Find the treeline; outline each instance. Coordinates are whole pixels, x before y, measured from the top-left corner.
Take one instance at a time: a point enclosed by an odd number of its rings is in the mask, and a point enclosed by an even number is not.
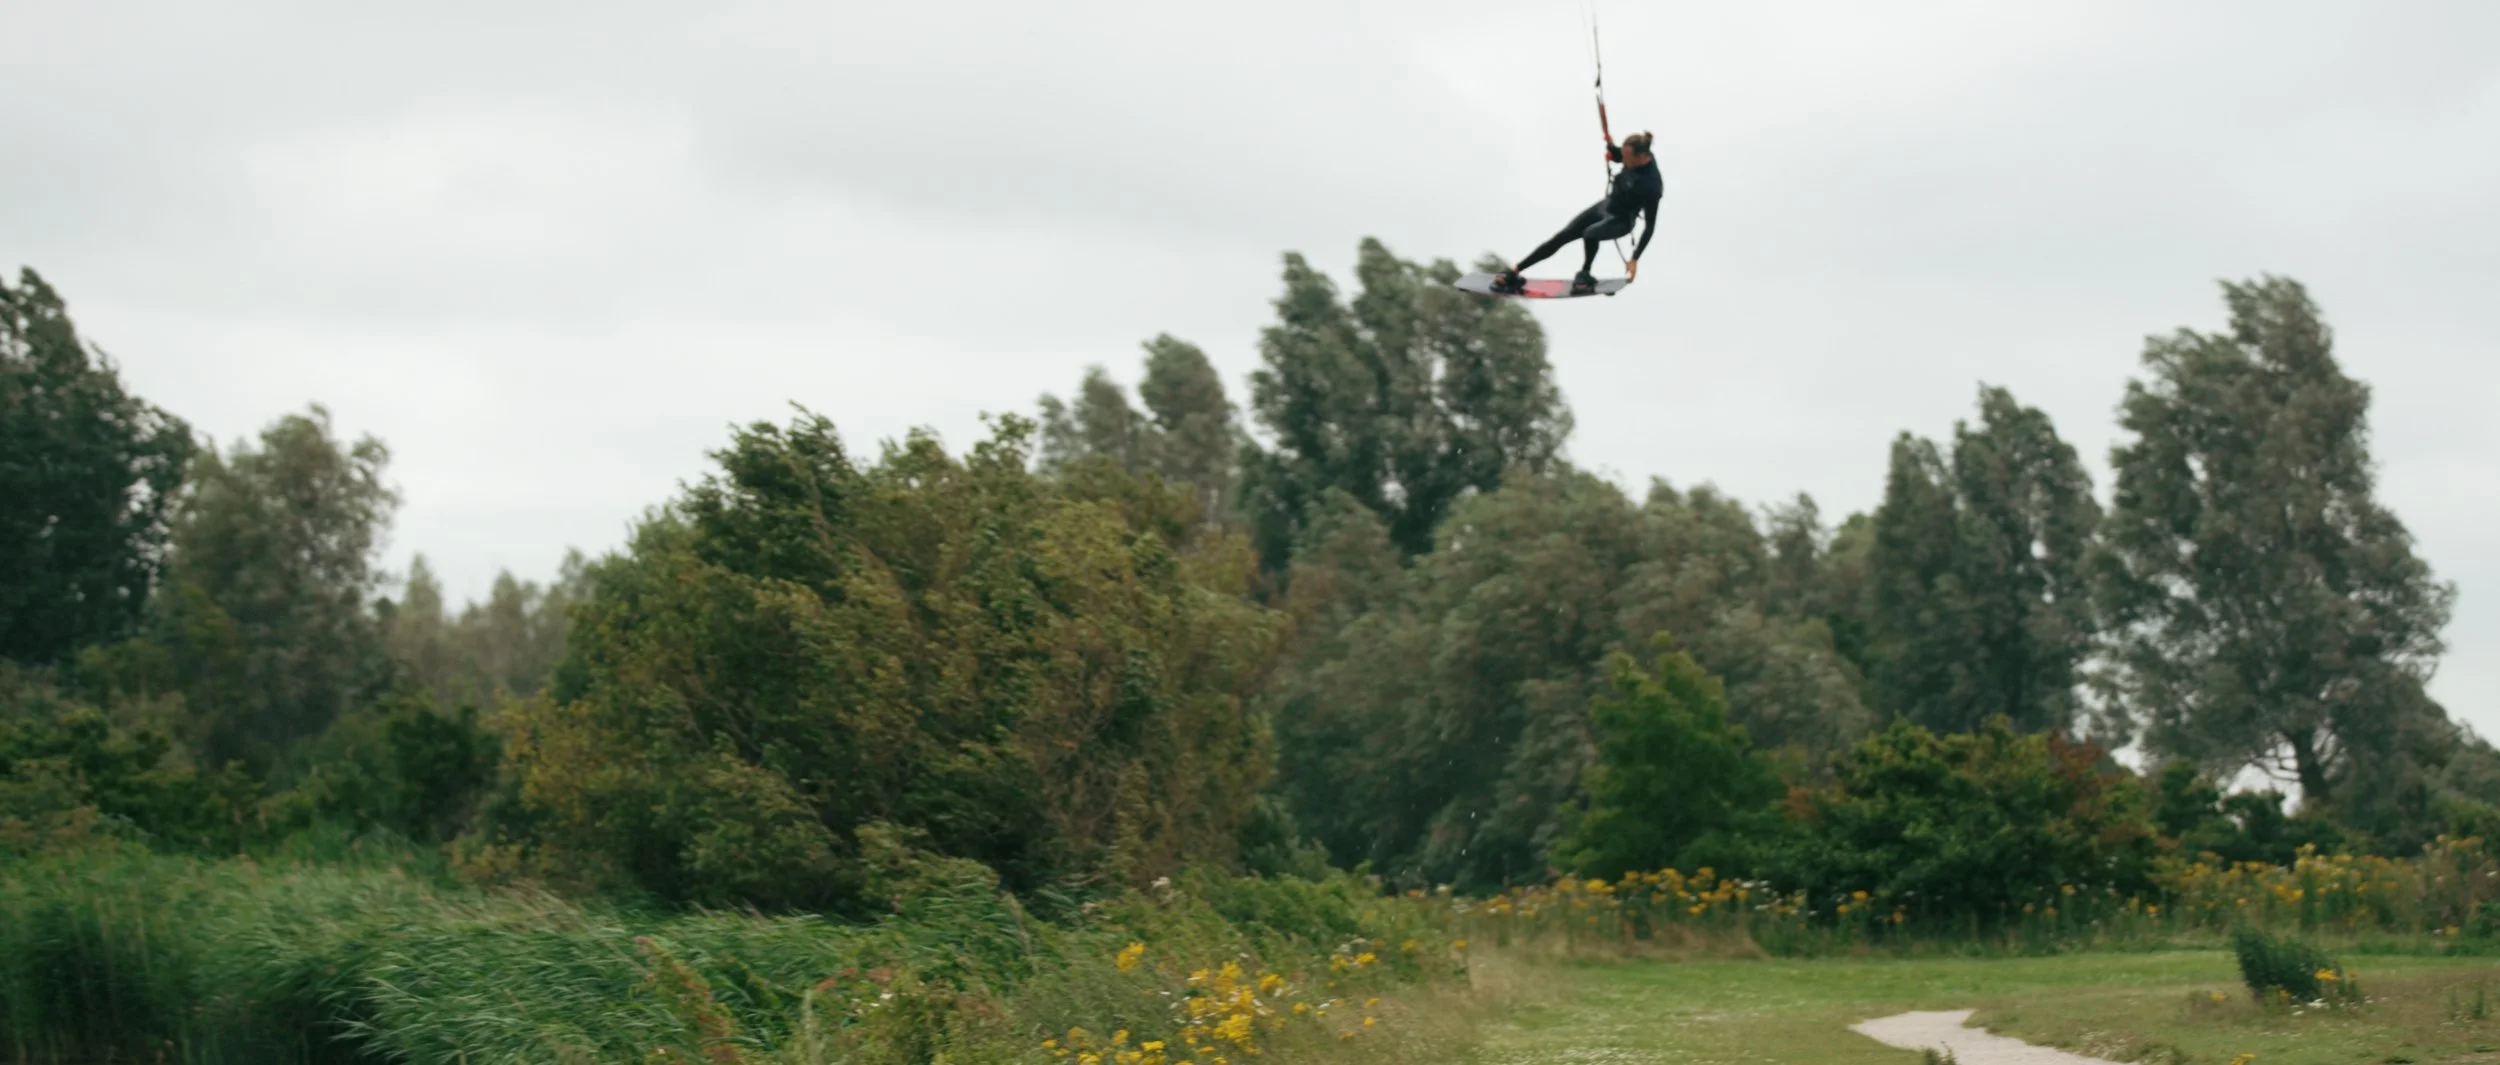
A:
[[[623,548],[536,586],[505,576],[487,602],[454,612],[422,565],[391,581],[374,553],[396,503],[380,442],[339,440],[318,406],[223,451],[126,391],[37,275],[0,290],[0,659],[0,850],[26,854],[113,835],[222,854],[325,825],[441,843],[464,876],[659,901],[869,913],[882,906],[865,853],[894,846],[980,862],[1042,910],[1204,866],[1280,874],[1359,866],[1400,887],[1504,885],[1700,861],[1818,891],[1898,890],[1905,865],[1981,880],[1953,905],[2004,907],[2037,885],[2002,883],[2004,868],[2108,882],[2171,852],[2287,861],[2303,842],[2397,854],[2490,824],[2500,804],[2500,760],[2423,692],[2452,593],[2413,555],[2403,526],[2373,499],[2361,385],[2340,372],[2315,305],[2285,279],[2225,286],[2228,329],[2155,340],[2127,391],[2107,504],[2045,414],[1992,387],[1949,441],[1896,440],[1881,507],[1830,524],[1809,497],[1756,508],[1707,486],[1654,483],[1637,499],[1561,458],[1572,424],[1536,321],[1518,305],[1455,292],[1453,263],[1409,263],[1367,240],[1350,297],[1294,254],[1241,405],[1200,350],[1169,335],[1149,341],[1135,400],[1104,368],[958,455],[917,434],[865,462],[818,416],[737,429],[710,475],[646,516]],[[2249,763],[2278,764],[2302,799],[2221,791]],[[2142,780],[2106,753],[2139,742],[2160,769]]]
[[[1615,873],[1685,861],[1847,892],[1892,884],[1898,867],[1947,861],[1984,880],[2024,862],[2051,886],[2092,869],[2146,871],[2158,853],[2288,862],[2302,845],[2408,855],[2441,835],[2483,833],[2500,807],[2500,759],[2425,693],[2453,593],[2414,554],[2404,525],[2375,500],[2364,386],[2341,371],[2319,309],[2298,283],[2276,277],[2223,286],[2227,328],[2154,338],[2125,391],[2106,498],[2045,413],[1988,384],[1949,439],[1896,438],[1879,507],[1829,523],[1809,496],[1753,507],[1709,487],[1654,481],[1639,500],[1558,458],[1572,420],[1552,384],[1541,332],[1520,306],[1449,291],[1454,266],[1409,264],[1367,241],[1351,298],[1290,255],[1243,416],[1212,393],[1203,355],[1169,336],[1149,343],[1138,412],[1101,367],[1089,372],[1074,401],[1043,400],[1053,469],[1092,462],[1199,485],[1260,548],[1263,598],[1295,619],[1295,632],[1262,699],[1278,743],[1277,796],[1337,863],[1363,863],[1401,885],[1488,889],[1570,871]],[[2223,785],[2253,765],[2299,788],[2296,811],[2277,790],[2224,795]],[[2132,744],[2156,770],[2139,779],[2108,755]],[[2069,855],[2019,850],[2061,838],[2101,841]],[[1164,427],[1186,422],[1203,427],[1182,445]]]

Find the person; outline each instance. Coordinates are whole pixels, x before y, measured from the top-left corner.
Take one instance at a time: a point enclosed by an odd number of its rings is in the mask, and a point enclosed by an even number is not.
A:
[[[1651,149],[1652,135],[1645,131],[1626,137],[1620,147],[1608,140],[1608,158],[1623,165],[1613,177],[1606,197],[1581,213],[1527,257],[1495,275],[1494,286],[1497,291],[1518,291],[1524,283],[1523,272],[1577,240],[1583,243],[1584,263],[1572,282],[1575,294],[1591,291],[1596,283],[1591,271],[1600,243],[1628,235],[1638,214],[1645,224],[1626,268],[1628,281],[1636,277],[1638,261],[1654,232],[1663,186]]]

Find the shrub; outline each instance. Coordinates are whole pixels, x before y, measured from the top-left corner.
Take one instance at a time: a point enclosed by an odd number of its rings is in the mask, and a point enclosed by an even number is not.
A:
[[[1837,759],[1835,784],[1819,792],[1799,793],[1793,807],[1806,831],[1770,879],[1804,893],[1820,907],[1843,899],[1931,922],[1993,929],[2020,921],[2031,906],[2055,905],[2075,888],[2133,894],[2149,888],[2156,848],[2143,791],[2133,775],[2109,765],[2099,747],[2048,735],[2021,735],[2001,717],[1976,734],[1940,736],[1902,720]]]
[[[1620,651],[1608,658],[1609,687],[1592,699],[1590,717],[1597,735],[1597,760],[1584,774],[1585,808],[1565,810],[1570,832],[1554,848],[1555,864],[1581,874],[1615,879],[1628,872],[1674,866],[1689,868],[1727,861],[1738,849],[1736,834],[1776,815],[1773,805],[1783,789],[1769,762],[1754,751],[1744,726],[1729,722],[1723,685],[1685,652],[1664,649],[1646,672]]]
[[[2260,1005],[2279,1003],[2346,1003],[2359,1001],[2359,991],[2349,972],[2341,968],[2333,958],[2315,946],[2291,937],[2272,935],[2256,929],[2244,927],[2233,932],[2232,945],[2243,979]]]

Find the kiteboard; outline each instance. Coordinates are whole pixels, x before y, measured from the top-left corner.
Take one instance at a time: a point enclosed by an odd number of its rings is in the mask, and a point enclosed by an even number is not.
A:
[[[1452,284],[1458,289],[1486,296],[1510,296],[1535,299],[1549,299],[1596,295],[1614,296],[1630,284],[1629,279],[1621,278],[1600,279],[1590,291],[1574,293],[1571,281],[1566,279],[1524,279],[1520,289],[1507,291],[1494,288],[1495,274],[1476,272],[1461,277]]]

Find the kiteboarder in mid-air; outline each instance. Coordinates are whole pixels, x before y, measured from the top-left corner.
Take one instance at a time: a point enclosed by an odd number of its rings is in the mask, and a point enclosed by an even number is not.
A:
[[[1662,182],[1651,151],[1652,135],[1644,131],[1627,137],[1619,147],[1608,138],[1607,156],[1623,168],[1612,176],[1607,196],[1579,214],[1556,234],[1510,268],[1495,273],[1491,287],[1497,292],[1518,293],[1525,287],[1524,271],[1575,241],[1583,244],[1584,262],[1572,283],[1571,294],[1582,295],[1596,290],[1598,283],[1591,273],[1600,242],[1621,238],[1631,232],[1635,215],[1643,220],[1642,232],[1626,265],[1626,283],[1637,276],[1637,264],[1655,229],[1658,206],[1662,196]]]
[[[1490,273],[1472,272],[1454,279],[1453,287],[1481,295],[1546,299],[1617,294],[1637,276],[1637,264],[1656,229],[1663,184],[1652,152],[1652,134],[1646,131],[1633,134],[1617,145],[1609,127],[1603,89],[1602,59],[1597,54],[1597,31],[1593,9],[1588,15],[1593,59],[1596,63],[1595,94],[1600,130],[1606,145],[1608,180],[1604,198],[1585,210],[1522,260]],[[1625,260],[1625,277],[1600,281],[1592,275],[1598,245],[1630,234],[1636,215],[1645,223],[1633,253]],[[1582,244],[1583,264],[1569,285],[1557,280],[1524,278],[1524,271],[1576,241]]]

